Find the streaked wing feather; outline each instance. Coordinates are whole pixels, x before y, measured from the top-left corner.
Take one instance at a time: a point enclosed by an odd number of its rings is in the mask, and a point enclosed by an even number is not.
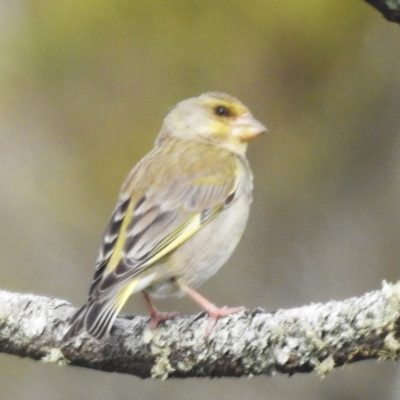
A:
[[[109,272],[109,265],[104,267],[105,259],[99,261],[96,275],[92,284],[91,293],[97,288],[103,295],[117,286],[140,273],[168,254],[189,238],[221,211],[225,202],[235,190],[235,180],[233,179],[225,185],[190,185],[177,182],[160,191],[147,193],[137,202],[135,207],[124,205],[125,211],[134,210],[130,215],[125,214],[122,223],[118,218],[113,224],[113,218],[104,237],[110,237],[110,232],[115,230],[115,226],[119,224],[120,228],[125,228],[114,242],[114,248],[117,248],[122,235],[125,239],[118,262]],[[106,265],[110,260],[113,254],[107,254]],[[101,253],[106,255],[105,244]],[[101,268],[103,272],[100,279]],[[119,218],[121,213],[117,212]]]

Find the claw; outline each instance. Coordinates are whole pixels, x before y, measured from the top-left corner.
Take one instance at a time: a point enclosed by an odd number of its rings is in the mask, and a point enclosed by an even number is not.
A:
[[[208,313],[209,317],[208,325],[207,325],[205,333],[206,337],[210,334],[216,323],[218,319],[229,315],[235,313],[246,310],[242,307],[231,308],[225,307],[219,308],[214,305],[193,289],[189,287],[180,285],[180,288],[185,291],[188,296],[190,297],[198,304]]]
[[[219,308],[213,305],[213,309],[206,309],[207,314],[208,312],[209,318],[208,325],[207,325],[205,333],[206,336],[209,336],[216,323],[218,319],[229,315],[235,313],[240,312],[245,310],[245,307],[241,307],[229,308],[225,306],[221,308]]]
[[[149,327],[153,331],[158,325],[161,321],[177,317],[179,315],[178,312],[159,312],[156,308],[151,300],[150,296],[145,292],[143,292],[143,294],[147,307],[148,307],[151,320]]]

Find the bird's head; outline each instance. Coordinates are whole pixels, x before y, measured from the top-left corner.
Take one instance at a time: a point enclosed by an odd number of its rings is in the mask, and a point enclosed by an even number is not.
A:
[[[259,121],[254,118],[249,110],[245,105],[235,98],[229,95],[222,93],[212,92],[203,94],[197,97],[188,99],[177,104],[170,112],[165,119],[164,124],[159,136],[158,140],[162,140],[167,137],[173,137],[185,140],[205,142],[229,149],[237,153],[245,153],[247,141],[263,133],[267,130]]]

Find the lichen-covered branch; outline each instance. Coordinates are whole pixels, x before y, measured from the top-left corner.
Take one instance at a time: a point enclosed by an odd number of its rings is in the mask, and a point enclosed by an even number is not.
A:
[[[148,330],[148,318],[137,316],[117,319],[108,341],[101,345],[82,334],[72,343],[63,344],[59,342],[65,331],[67,319],[76,310],[66,301],[27,294],[19,294],[0,291],[0,352],[49,361],[108,371],[132,374],[143,378],[152,377],[157,378],[234,376],[305,372],[315,371],[325,374],[336,366],[372,358],[397,359],[400,351],[400,283],[393,285],[384,283],[381,290],[343,301],[312,305],[271,314],[259,309],[241,312],[219,320],[210,336],[206,338],[204,334],[207,317],[203,314],[166,321],[153,331]]]
[[[365,0],[366,2],[375,8],[382,13],[382,14],[388,21],[395,22],[400,24],[400,0]]]

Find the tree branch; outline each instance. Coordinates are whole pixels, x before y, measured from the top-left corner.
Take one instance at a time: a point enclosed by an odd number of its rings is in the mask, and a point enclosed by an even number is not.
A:
[[[0,290],[0,352],[49,361],[108,371],[132,374],[144,378],[203,377],[256,375],[265,374],[307,372],[315,371],[325,374],[335,367],[361,360],[374,358],[397,359],[400,351],[400,283],[393,285],[384,283],[382,290],[369,293],[361,297],[324,304],[315,304],[297,309],[283,310],[271,314],[259,309],[241,312],[219,320],[208,340],[204,335],[207,318],[204,314],[166,321],[153,332],[148,329],[148,318],[135,316],[117,319],[107,344],[99,344],[83,334],[73,342],[60,346],[59,342],[65,331],[67,318],[76,310],[66,301],[27,294],[17,294]]]
[[[391,22],[395,22],[400,24],[400,0],[365,0],[366,2],[375,8],[382,13],[382,14],[387,20]]]

